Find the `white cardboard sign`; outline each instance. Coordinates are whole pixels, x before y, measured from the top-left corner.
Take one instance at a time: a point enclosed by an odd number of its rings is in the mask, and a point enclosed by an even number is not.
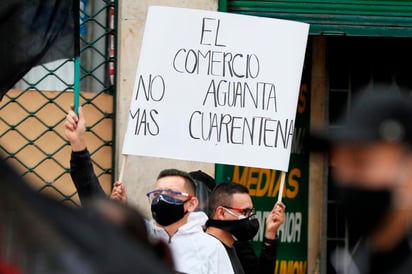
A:
[[[123,154],[148,156],[276,169],[287,171],[292,143],[298,95],[309,28],[308,24],[289,21],[208,11],[161,7],[149,8],[129,114],[128,126],[123,147]]]

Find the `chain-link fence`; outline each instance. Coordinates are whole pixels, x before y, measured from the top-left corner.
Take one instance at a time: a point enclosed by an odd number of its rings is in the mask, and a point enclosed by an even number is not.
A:
[[[0,150],[8,161],[13,163],[25,178],[29,180],[39,191],[53,196],[65,203],[79,205],[79,200],[69,174],[69,162],[71,150],[63,132],[63,126],[66,114],[73,99],[73,60],[60,60],[51,63],[39,66],[33,69],[16,85],[15,89],[8,92],[0,104]],[[113,159],[113,144],[115,80],[116,13],[117,7],[117,0],[79,0],[81,4],[80,18],[81,22],[81,55],[81,97],[80,101],[83,106],[87,122],[87,133],[88,149],[92,155],[95,171],[102,185],[106,192],[110,191],[112,181]]]

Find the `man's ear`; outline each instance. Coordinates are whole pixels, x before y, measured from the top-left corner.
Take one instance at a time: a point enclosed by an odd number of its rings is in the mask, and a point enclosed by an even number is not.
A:
[[[199,199],[198,201],[197,197],[193,197],[187,202],[188,204],[187,212],[188,210],[188,212],[192,212],[197,208],[199,204]]]
[[[225,220],[225,211],[223,207],[220,206],[216,208],[215,215],[215,219],[220,220]]]

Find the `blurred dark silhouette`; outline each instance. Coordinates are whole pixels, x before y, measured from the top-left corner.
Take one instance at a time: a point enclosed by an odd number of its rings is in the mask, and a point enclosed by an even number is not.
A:
[[[132,209],[107,201],[97,201],[91,204],[91,208],[81,209],[68,207],[50,198],[41,195],[30,188],[22,179],[5,161],[0,160],[0,188],[0,273],[6,269],[13,269],[22,273],[37,274],[51,273],[56,274],[82,273],[86,274],[153,273],[173,273],[169,264],[155,255],[165,251],[153,248],[145,233],[145,225],[140,214]],[[113,219],[107,209],[118,211],[117,219]]]

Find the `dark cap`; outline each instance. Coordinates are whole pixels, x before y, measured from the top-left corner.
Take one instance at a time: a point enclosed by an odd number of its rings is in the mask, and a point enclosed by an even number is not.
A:
[[[361,92],[359,96],[355,98],[351,109],[347,115],[341,118],[340,122],[343,126],[315,132],[313,140],[321,141],[323,145],[333,143],[368,143],[378,141],[383,141],[399,143],[412,144],[412,103],[411,99],[403,94],[399,88],[392,86],[376,85],[372,88],[369,88]]]
[[[212,191],[216,185],[216,182],[213,177],[212,177],[208,174],[200,170],[196,171],[193,171],[189,173],[192,177],[193,179],[204,183],[210,191]]]

